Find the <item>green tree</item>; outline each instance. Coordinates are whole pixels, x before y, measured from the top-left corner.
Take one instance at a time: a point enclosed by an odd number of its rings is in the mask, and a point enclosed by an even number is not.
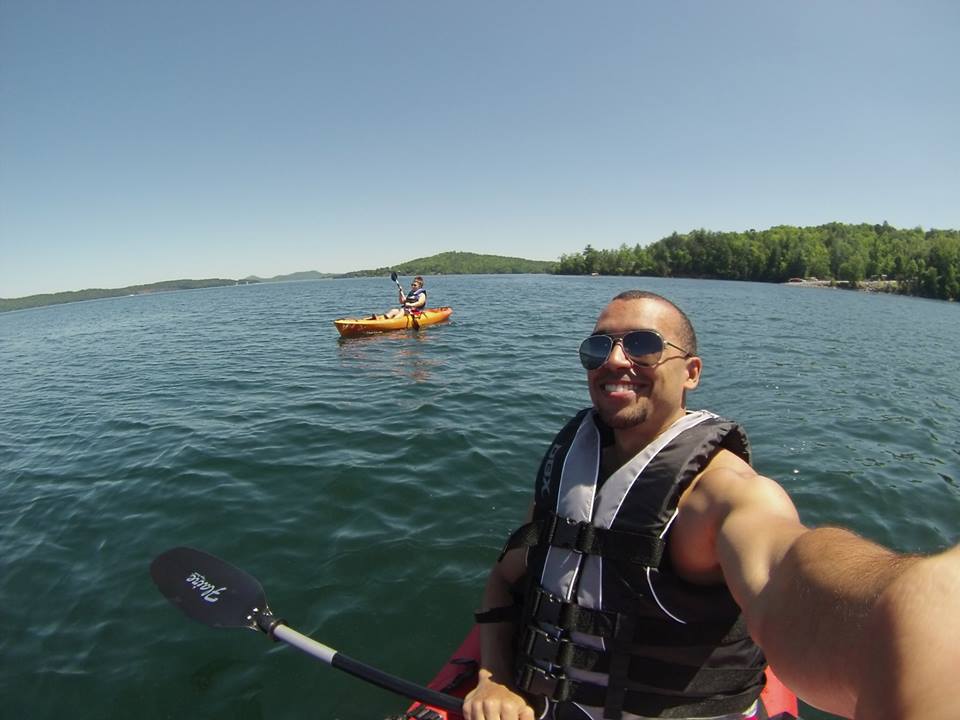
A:
[[[764,231],[749,230],[741,233],[715,232],[700,228],[685,234],[673,233],[645,247],[622,244],[615,250],[598,250],[589,245],[579,254],[561,256],[557,272],[584,273],[596,272],[613,275],[647,275],[667,277],[700,277],[775,282],[783,282],[793,277],[846,280],[856,284],[875,276],[885,276],[899,281],[900,291],[945,299],[957,299],[960,292],[960,230],[897,229],[885,222],[880,225],[831,223],[814,227],[776,226]]]

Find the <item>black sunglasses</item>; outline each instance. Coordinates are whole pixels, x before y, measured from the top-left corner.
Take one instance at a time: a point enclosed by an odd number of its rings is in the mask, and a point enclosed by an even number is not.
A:
[[[624,353],[631,362],[641,367],[653,367],[659,363],[666,345],[682,351],[684,359],[692,354],[683,348],[666,340],[655,330],[634,330],[618,335],[596,334],[587,337],[581,344],[579,350],[580,362],[586,370],[594,370],[600,368],[607,360],[615,344],[620,343]]]

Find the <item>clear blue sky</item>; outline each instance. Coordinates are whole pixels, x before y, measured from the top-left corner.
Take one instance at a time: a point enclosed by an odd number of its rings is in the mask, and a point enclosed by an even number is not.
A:
[[[181,2],[4,0],[0,5],[0,297],[184,278],[264,276],[307,270],[335,272],[389,265],[451,249],[549,260],[584,249],[649,243],[675,231],[760,229],[779,224],[887,221],[899,227],[960,228],[960,4],[954,0],[906,2],[875,0],[788,2],[685,1],[573,2],[394,0]]]

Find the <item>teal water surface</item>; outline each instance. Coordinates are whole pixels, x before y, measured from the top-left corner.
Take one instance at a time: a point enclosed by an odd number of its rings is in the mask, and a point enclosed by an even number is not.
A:
[[[571,278],[544,276],[427,277],[431,303],[454,306],[451,322],[423,329],[341,341],[331,319],[388,308],[396,288],[387,278],[252,285],[111,299],[0,314],[0,659],[0,716],[12,718],[383,718],[406,703],[249,631],[209,629],[184,618],[157,593],[147,572],[153,556],[174,545],[193,545],[225,558],[260,578],[274,611],[300,631],[355,657],[418,682],[427,681],[469,628],[487,570],[506,535],[522,519],[539,458],[564,420],[589,402],[576,350],[601,307],[620,290],[638,286],[665,294],[687,310],[698,329],[706,371],[691,404],[739,419],[751,436],[757,469],[784,483],[808,524],[842,524],[902,551],[933,551],[960,540],[960,392],[955,355],[960,327],[956,305],[903,297],[743,283],[635,278]]]

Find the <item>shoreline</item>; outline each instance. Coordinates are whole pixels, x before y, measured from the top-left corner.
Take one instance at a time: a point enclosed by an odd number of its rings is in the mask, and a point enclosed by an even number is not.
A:
[[[782,284],[786,286],[854,290],[869,292],[900,293],[900,283],[896,280],[867,280],[855,282],[843,280],[828,280],[793,278]]]

